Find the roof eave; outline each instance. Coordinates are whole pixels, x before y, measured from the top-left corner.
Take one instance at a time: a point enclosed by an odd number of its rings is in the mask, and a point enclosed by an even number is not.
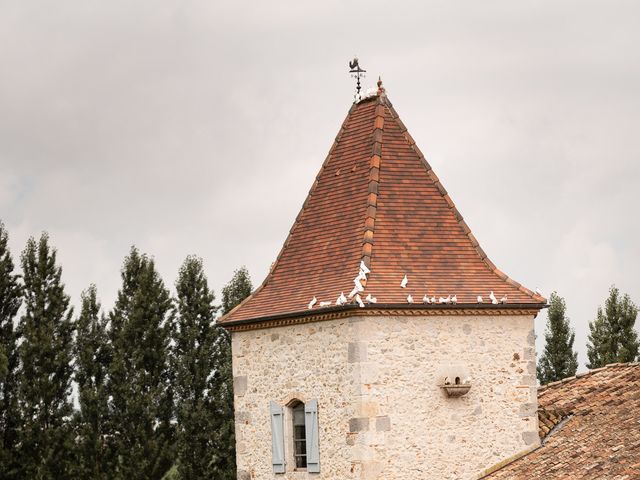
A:
[[[360,307],[356,304],[320,308],[238,320],[229,320],[218,323],[222,326],[229,329],[254,325],[258,328],[263,324],[295,319],[301,319],[305,323],[304,319],[310,319],[307,321],[318,321],[335,318],[341,314],[353,314],[359,316],[364,316],[368,314],[397,315],[418,315],[422,312],[426,315],[468,315],[478,314],[489,315],[493,313],[514,312],[536,312],[549,306],[545,303],[474,304],[395,304],[380,304],[376,303]]]

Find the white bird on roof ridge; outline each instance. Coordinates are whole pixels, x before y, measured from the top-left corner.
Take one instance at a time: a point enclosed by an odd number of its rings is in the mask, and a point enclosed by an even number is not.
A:
[[[348,298],[350,299],[354,297],[358,292],[358,291],[357,287],[353,287],[355,288],[349,293]]]
[[[498,301],[496,297],[495,296],[493,291],[491,291],[489,296],[489,300],[490,298],[492,304],[498,304]]]
[[[413,302],[413,298],[410,293],[407,297],[407,302],[409,303],[413,303],[414,301]]]
[[[450,294],[447,298],[441,297],[439,299],[439,303],[443,304],[447,304],[451,302],[451,296]]]
[[[337,299],[335,303],[337,305],[341,306],[347,303],[348,300],[347,299],[344,294],[344,292],[341,292],[340,296]]]
[[[540,295],[538,296],[542,296],[542,292],[540,288],[539,287],[535,289],[535,294]]]
[[[406,274],[405,274],[400,284],[401,288],[406,288],[406,287],[408,283],[408,279]]]
[[[365,272],[361,270],[360,269],[358,276],[357,275],[356,280],[367,280],[367,276]]]
[[[356,277],[353,281],[355,286],[355,288],[357,291],[358,292],[363,292],[364,290],[364,286],[362,285],[360,277]],[[366,277],[365,278],[366,280]]]
[[[451,298],[451,302],[454,304],[457,304],[457,296],[455,293]]]
[[[360,266],[360,270],[362,273],[363,271],[365,275],[368,275],[370,273],[370,269],[365,265],[364,261],[361,261]]]
[[[312,309],[313,307],[317,302],[317,298],[314,296],[311,301],[310,301],[308,305],[308,309]]]
[[[363,308],[365,306],[359,294],[356,294],[355,297],[355,299],[359,307]]]
[[[480,295],[478,295],[477,298],[477,303],[483,303],[483,297]]]
[[[372,296],[370,292],[365,299],[366,302],[369,303],[377,303],[377,298]]]
[[[324,307],[329,306],[333,303],[330,301],[323,301],[319,303],[319,307]]]
[[[431,298],[431,303],[434,304],[436,303],[436,298],[437,297],[433,296]]]
[[[430,299],[426,293],[423,297],[423,303],[427,304],[431,303]]]
[[[507,294],[506,294],[501,298],[500,303],[507,303]]]

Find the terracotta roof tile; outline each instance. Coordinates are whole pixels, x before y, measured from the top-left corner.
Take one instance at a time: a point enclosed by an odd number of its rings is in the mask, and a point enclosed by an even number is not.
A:
[[[488,479],[554,479],[558,478],[575,479],[640,479],[640,363],[614,364],[541,387],[538,394],[539,406],[539,432],[544,443],[541,447],[484,477]]]
[[[457,210],[453,201],[417,147],[382,90],[377,96],[353,105],[348,114],[278,257],[265,281],[248,299],[222,319],[222,323],[244,321],[295,313],[307,313],[307,305],[314,296],[320,301],[335,301],[341,292],[350,293],[362,260],[371,270],[364,294],[370,293],[377,298],[379,305],[405,304],[408,293],[418,300],[426,293],[432,296],[457,295],[459,304],[475,304],[478,294],[486,297],[492,289],[498,298],[508,295],[508,304],[526,304],[536,308],[544,307],[546,301],[507,277],[491,263]],[[410,280],[406,290],[399,286],[405,273]]]

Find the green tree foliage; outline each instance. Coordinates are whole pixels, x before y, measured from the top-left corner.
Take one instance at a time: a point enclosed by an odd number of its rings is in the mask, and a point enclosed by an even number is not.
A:
[[[545,335],[545,344],[544,351],[538,363],[537,376],[541,385],[575,375],[578,366],[577,353],[573,349],[575,334],[566,315],[566,301],[555,292],[550,296],[550,306],[548,312],[548,318]]]
[[[638,335],[634,328],[638,309],[627,294],[621,296],[619,290],[613,285],[609,292],[609,296],[605,302],[605,308],[599,307],[596,319],[589,323],[590,331],[587,348],[589,361],[588,368],[599,368],[610,363],[627,362],[633,361],[638,357],[639,347]]]
[[[80,478],[89,478],[97,480],[110,478],[110,466],[108,462],[109,457],[105,453],[106,444],[105,439],[108,432],[108,396],[106,386],[107,374],[111,356],[111,351],[107,335],[105,315],[100,315],[100,304],[98,300],[96,287],[92,284],[81,296],[81,311],[77,321],[77,332],[75,344],[75,379],[77,383],[80,411],[76,413],[75,423],[76,431],[76,440],[79,456],[76,475]]]
[[[215,298],[204,273],[201,259],[189,256],[183,263],[176,284],[177,297],[176,302],[177,317],[175,339],[175,360],[176,398],[178,429],[178,477],[187,480],[205,478],[214,478],[218,479],[235,478],[226,472],[228,462],[224,457],[227,452],[226,444],[233,438],[221,438],[225,420],[217,402],[220,386],[220,380],[217,351],[220,341],[221,329],[213,324],[217,308],[213,304]]]
[[[19,379],[19,398],[22,422],[19,451],[22,471],[21,478],[43,479],[47,478],[66,478],[70,476],[74,463],[74,440],[70,423],[72,413],[71,392],[74,324],[72,318],[73,313],[61,279],[62,268],[56,265],[56,250],[50,247],[48,235],[44,233],[38,241],[30,237],[22,254],[21,263],[23,272],[25,312],[21,318],[19,326],[23,340],[19,347],[21,369]]]
[[[110,325],[109,336],[113,351],[109,369],[107,388],[112,398],[110,402],[110,451],[116,467],[111,479],[160,479],[173,464],[174,427],[172,423],[173,407],[171,375],[169,367],[169,343],[173,326],[171,298],[151,259],[133,247],[126,258],[121,272],[122,284],[113,310],[110,314]]]
[[[222,315],[226,314],[251,294],[252,288],[252,283],[247,269],[243,266],[235,271],[231,281],[223,288],[222,295]]]
[[[14,273],[14,264],[8,246],[8,235],[3,223],[0,221],[0,478],[10,479],[15,477],[18,466],[15,451],[17,445],[20,420],[17,391],[18,387],[17,378],[19,362],[17,347],[18,333],[13,323],[22,302],[22,289],[18,275]]]

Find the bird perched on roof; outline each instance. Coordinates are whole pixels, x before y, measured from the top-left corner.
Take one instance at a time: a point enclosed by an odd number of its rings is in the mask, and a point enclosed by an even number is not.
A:
[[[340,295],[337,299],[335,303],[337,305],[341,306],[347,303],[347,299],[342,291]]]
[[[500,303],[503,303],[501,304],[507,303],[507,294],[506,294],[501,298]]]
[[[439,303],[444,304],[449,304],[451,301],[451,295],[447,296],[449,297],[443,298],[445,297],[440,297],[439,299]]]
[[[371,273],[369,268],[365,265],[364,261],[361,261],[360,266],[360,271],[367,275]]]
[[[536,294],[540,296],[542,296],[542,292],[540,288],[536,288],[535,291]]]
[[[498,304],[498,301],[496,297],[495,296],[493,291],[491,291],[489,296],[489,300],[490,298],[492,304]]]
[[[483,303],[483,297],[480,295],[478,295],[477,298],[477,303]]]
[[[433,296],[431,298],[431,303],[434,304],[436,303],[436,298],[437,297]]]
[[[370,292],[365,299],[366,302],[372,304],[377,302],[377,298],[372,296]]]
[[[363,308],[365,306],[359,294],[356,294],[355,296],[355,300],[359,307]]]
[[[366,276],[363,277],[365,278],[362,278],[359,276],[353,280],[355,287],[355,289],[359,292],[360,292],[364,291],[364,287],[361,282],[362,279],[364,279],[366,280]]]
[[[423,303],[427,304],[431,303],[430,298],[425,294],[423,298]]]
[[[333,303],[329,301],[323,301],[319,303],[319,307],[324,307],[329,306]]]
[[[405,274],[400,284],[401,288],[406,288],[406,287],[408,283],[408,279],[406,275],[407,274]]]
[[[413,298],[411,294],[410,293],[407,297],[407,301],[408,303],[412,303],[414,302]]]
[[[457,296],[455,293],[451,298],[451,302],[454,304],[457,304]]]
[[[310,301],[308,305],[308,309],[312,309],[313,307],[317,302],[317,298],[314,296],[311,301]]]

